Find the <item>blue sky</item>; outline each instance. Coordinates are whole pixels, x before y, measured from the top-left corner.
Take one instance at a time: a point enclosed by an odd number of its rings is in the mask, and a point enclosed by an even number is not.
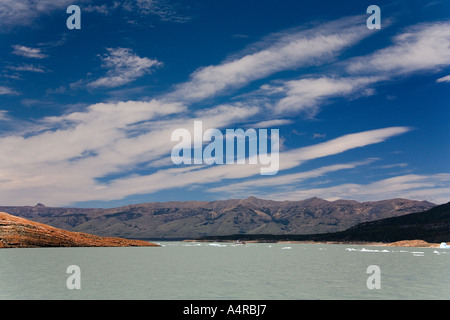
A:
[[[129,0],[123,1],[5,0],[0,3],[0,201],[1,205],[34,205],[39,202],[52,206],[109,207],[142,202],[184,200],[213,200],[253,196],[278,200],[300,200],[316,196],[329,200],[346,199],[369,201],[400,197],[442,203],[450,201],[449,139],[450,135],[450,3],[446,1],[303,1],[283,0],[243,1]],[[174,165],[170,156],[176,142],[170,140],[172,132],[180,127],[193,131],[194,120],[202,120],[204,129],[278,129],[280,138],[279,169],[275,175],[260,175],[258,164]],[[374,3],[381,8],[381,29],[368,29],[366,8]],[[68,5],[78,5],[81,10],[81,29],[67,29]]]

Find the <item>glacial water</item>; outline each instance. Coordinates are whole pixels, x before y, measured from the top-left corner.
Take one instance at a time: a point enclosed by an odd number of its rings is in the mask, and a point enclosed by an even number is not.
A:
[[[237,246],[231,243],[200,243],[162,242],[160,247],[118,248],[54,248],[0,249],[0,299],[162,299],[177,300],[186,299],[241,300],[348,299],[450,299],[450,250],[435,248],[414,248],[311,244],[253,243]],[[79,289],[69,289],[68,282],[80,285]],[[68,269],[71,265],[79,266],[78,273]]]

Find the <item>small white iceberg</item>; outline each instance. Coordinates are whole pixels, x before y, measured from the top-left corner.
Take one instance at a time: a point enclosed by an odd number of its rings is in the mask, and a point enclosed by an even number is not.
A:
[[[440,244],[440,248],[443,249],[450,249],[450,248],[449,244],[448,246],[447,243],[443,242]]]
[[[223,247],[227,247],[226,246],[225,244],[220,244],[215,242],[213,243],[209,243],[209,246]]]
[[[194,247],[201,246],[201,244],[199,243],[195,243],[197,244],[184,244],[181,246],[185,246]]]
[[[280,248],[283,249],[292,249],[292,247],[282,247],[284,248]]]
[[[351,251],[364,252],[381,252],[383,253],[390,252],[389,250],[383,249],[385,250],[369,249],[364,248],[360,249],[350,248],[346,248],[347,251]]]

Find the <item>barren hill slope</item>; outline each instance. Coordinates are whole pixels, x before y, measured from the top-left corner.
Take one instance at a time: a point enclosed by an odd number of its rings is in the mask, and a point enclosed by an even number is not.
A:
[[[117,247],[140,246],[157,246],[147,241],[135,240],[131,240],[109,237],[101,237],[84,233],[75,232],[71,232],[56,228],[43,224],[31,221],[5,213],[0,212],[0,248],[35,247]]]

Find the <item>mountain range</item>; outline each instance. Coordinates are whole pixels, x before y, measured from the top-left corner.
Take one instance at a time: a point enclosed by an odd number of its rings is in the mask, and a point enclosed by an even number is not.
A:
[[[277,242],[282,241],[331,242],[347,243],[351,242],[356,243],[390,243],[391,245],[408,246],[428,246],[432,243],[438,244],[442,242],[446,242],[450,240],[450,202],[421,212],[417,212],[395,217],[360,223],[343,231],[313,234],[288,234],[284,235],[256,234],[217,236],[209,236],[196,239],[205,241],[227,241],[239,239],[243,241]]]
[[[393,199],[369,202],[360,202],[349,200],[328,201],[320,198],[314,198],[298,201],[274,201],[250,197],[246,199],[238,199],[206,201],[153,202],[106,209],[94,208],[69,208],[47,207],[41,203],[35,206],[8,206],[0,207],[0,211],[65,230],[80,232],[106,237],[118,237],[132,239],[165,239],[169,240],[198,238],[208,236],[221,236],[237,234],[257,235],[261,234],[282,235],[332,233],[342,231],[362,223],[424,211],[437,206],[431,202],[402,199]]]

